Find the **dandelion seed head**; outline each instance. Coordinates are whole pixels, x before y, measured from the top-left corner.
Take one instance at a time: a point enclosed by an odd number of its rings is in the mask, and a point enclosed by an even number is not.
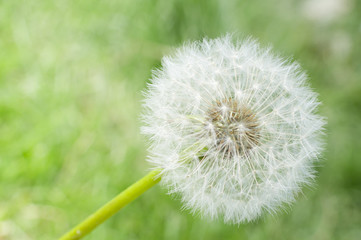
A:
[[[322,149],[321,135],[325,121],[316,113],[318,105],[317,96],[308,86],[306,74],[302,71],[297,63],[288,62],[272,53],[269,48],[263,49],[255,40],[233,41],[229,35],[225,37],[186,44],[177,50],[175,54],[162,59],[162,67],[154,71],[149,88],[145,94],[142,132],[148,136],[150,141],[148,161],[154,166],[163,169],[161,183],[169,188],[169,193],[177,193],[182,199],[185,208],[211,219],[222,218],[225,222],[240,223],[254,220],[266,212],[274,213],[284,205],[293,202],[303,185],[310,184],[314,176],[313,164],[319,156]]]

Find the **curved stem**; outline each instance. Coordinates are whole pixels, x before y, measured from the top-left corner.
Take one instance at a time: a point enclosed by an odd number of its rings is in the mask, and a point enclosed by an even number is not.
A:
[[[138,197],[150,188],[160,181],[161,177],[159,175],[161,170],[157,169],[152,171],[148,174],[126,189],[86,219],[59,239],[60,240],[80,239],[81,238],[90,232],[95,228],[113,215],[123,207]]]

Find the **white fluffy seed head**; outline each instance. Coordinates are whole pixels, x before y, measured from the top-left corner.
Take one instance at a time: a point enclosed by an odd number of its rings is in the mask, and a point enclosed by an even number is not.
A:
[[[141,131],[151,139],[149,162],[162,169],[162,184],[168,187],[170,193],[179,193],[186,209],[212,219],[222,217],[225,222],[238,223],[254,220],[266,211],[274,212],[284,204],[292,202],[302,186],[310,183],[314,176],[313,163],[319,155],[322,148],[320,137],[325,121],[314,112],[319,104],[315,95],[306,84],[306,76],[296,63],[290,63],[272,54],[269,48],[264,50],[253,40],[233,41],[230,36],[187,44],[182,47],[172,56],[163,58],[161,69],[155,70],[148,90],[145,94],[143,120],[145,125]]]

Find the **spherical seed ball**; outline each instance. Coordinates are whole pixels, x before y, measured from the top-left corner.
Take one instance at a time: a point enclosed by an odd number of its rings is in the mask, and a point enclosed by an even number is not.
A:
[[[225,222],[238,223],[254,220],[264,212],[274,212],[285,204],[292,202],[303,185],[310,183],[314,176],[313,163],[318,157],[322,148],[320,137],[325,121],[315,113],[318,103],[316,96],[306,84],[306,75],[296,63],[291,63],[273,54],[269,48],[263,49],[254,40],[233,41],[229,35],[225,37],[186,44],[173,55],[162,58],[162,67],[154,72],[149,88],[145,94],[143,121],[145,125],[141,131],[150,137],[149,161],[153,166],[162,168],[162,184],[168,187],[170,193],[178,193],[181,197],[185,208],[209,218],[223,218]]]

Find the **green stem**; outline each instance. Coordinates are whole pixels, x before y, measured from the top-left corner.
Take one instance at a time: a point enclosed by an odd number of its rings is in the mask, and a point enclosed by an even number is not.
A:
[[[74,228],[60,238],[59,240],[67,240],[80,239],[106,220],[113,215],[123,207],[138,197],[150,188],[160,181],[161,177],[159,175],[161,170],[157,169],[152,171],[141,179],[129,187],[90,216]]]

